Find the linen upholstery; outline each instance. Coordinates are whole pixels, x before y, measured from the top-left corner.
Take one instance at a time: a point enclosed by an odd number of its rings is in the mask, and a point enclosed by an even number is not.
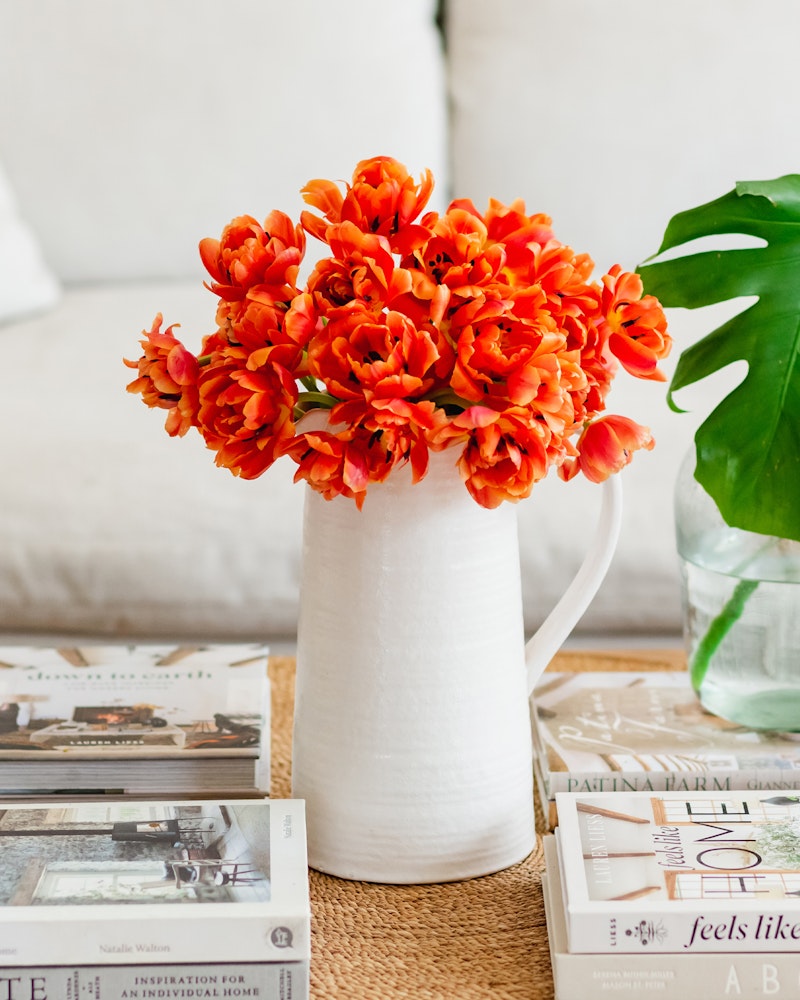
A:
[[[609,0],[603,4],[572,0],[507,0],[493,5],[476,0],[455,0],[447,5],[448,75],[451,98],[453,188],[483,206],[488,198],[524,198],[529,210],[549,213],[558,238],[594,258],[598,277],[616,262],[631,271],[657,249],[671,215],[728,193],[737,181],[768,179],[800,171],[800,131],[796,127],[800,82],[795,70],[800,8],[794,0],[702,0]],[[619,548],[604,586],[581,623],[584,631],[664,632],[680,627],[680,594],[672,512],[674,480],[699,424],[745,372],[743,363],[679,394],[677,402],[689,412],[681,416],[668,409],[665,388],[620,375],[608,396],[608,407],[651,427],[657,445],[651,453],[639,453],[623,475],[625,511]],[[548,481],[521,513],[524,576],[529,613],[561,591],[588,540],[595,489],[572,482],[566,489]],[[669,310],[675,349],[663,368],[671,376],[680,351],[743,307],[741,302],[694,311]]]
[[[123,391],[132,374],[120,359],[138,354],[138,335],[160,310],[191,347],[213,329],[214,299],[206,289],[196,244],[241,213],[263,218],[274,207],[298,214],[301,184],[313,177],[348,178],[357,160],[383,152],[436,175],[435,209],[453,197],[525,199],[529,210],[550,213],[558,237],[595,257],[598,275],[614,261],[631,270],[656,248],[670,215],[729,191],[735,182],[800,171],[800,132],[794,127],[800,89],[793,46],[800,30],[797,0],[671,0],[610,0],[600,5],[577,0],[450,0],[376,4],[366,0],[229,0],[142,0],[130,6],[95,0],[39,0],[33,5],[0,0],[0,159],[14,195],[13,218],[29,227],[0,258],[0,299],[26,282],[9,277],[33,242],[64,292],[39,301],[43,308],[0,326],[4,363],[0,368],[0,631],[292,639],[296,623],[303,489],[292,484],[293,464],[285,459],[253,484],[216,469],[198,437],[174,442],[162,431],[163,417]],[[609,409],[651,425],[658,444],[624,472],[625,511],[621,542],[605,584],[578,628],[595,636],[679,631],[680,589],[672,523],[672,483],[698,423],[742,371],[734,369],[680,395],[683,417],[667,409],[665,386],[621,377],[609,396]],[[596,486],[548,478],[519,509],[523,589],[528,631],[536,627],[576,571],[587,545],[599,499]],[[680,350],[713,326],[710,315],[670,313],[677,349],[664,368],[670,375]],[[0,196],[0,231],[9,209]],[[711,310],[717,321],[737,306]]]

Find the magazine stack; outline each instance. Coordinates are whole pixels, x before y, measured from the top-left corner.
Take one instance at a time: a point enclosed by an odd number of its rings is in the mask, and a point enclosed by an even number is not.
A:
[[[89,793],[158,796],[204,796],[263,797],[269,794],[270,756],[270,692],[265,645],[227,645],[184,647],[165,645],[102,645],[65,648],[35,647],[0,647],[0,796]]]
[[[543,885],[556,1000],[588,1000],[591,996],[649,995],[686,1000],[712,1000],[716,997],[800,996],[800,794],[764,791],[556,793],[559,826],[544,839],[546,867]]]
[[[600,672],[576,673],[546,672],[538,683],[531,701],[535,780],[547,827],[553,830],[558,820],[555,802],[558,792],[682,791],[687,792],[759,789],[789,792],[800,784],[800,743],[793,734],[751,730],[708,713],[699,702],[685,671]]]

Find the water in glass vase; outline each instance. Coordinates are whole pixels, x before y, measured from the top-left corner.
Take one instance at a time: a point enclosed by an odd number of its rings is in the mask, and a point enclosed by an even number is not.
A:
[[[800,543],[754,534],[723,526],[707,532],[690,547],[684,537],[680,550],[687,654],[693,684],[705,708],[722,717],[754,729],[800,731]]]

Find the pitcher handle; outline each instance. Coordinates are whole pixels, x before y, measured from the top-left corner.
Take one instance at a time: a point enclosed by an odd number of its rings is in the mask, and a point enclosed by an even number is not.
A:
[[[581,566],[565,592],[537,631],[528,642],[525,648],[529,694],[533,691],[536,682],[547,665],[560,648],[588,607],[598,590],[609,568],[619,537],[622,515],[622,489],[620,476],[615,474],[610,476],[603,484],[602,502],[594,537]]]

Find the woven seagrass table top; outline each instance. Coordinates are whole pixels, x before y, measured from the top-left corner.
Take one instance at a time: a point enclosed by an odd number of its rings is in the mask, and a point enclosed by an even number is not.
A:
[[[544,864],[541,837],[543,818],[537,811],[537,845],[525,861],[497,874],[462,882],[439,885],[395,886],[346,881],[310,871],[312,926],[311,999],[347,998],[355,1000],[553,1000],[553,991],[541,883]],[[291,797],[291,726],[294,690],[294,660],[290,657],[272,657],[269,669],[272,682],[272,797]],[[684,654],[676,649],[593,653],[559,652],[549,670],[678,669],[685,668]]]

